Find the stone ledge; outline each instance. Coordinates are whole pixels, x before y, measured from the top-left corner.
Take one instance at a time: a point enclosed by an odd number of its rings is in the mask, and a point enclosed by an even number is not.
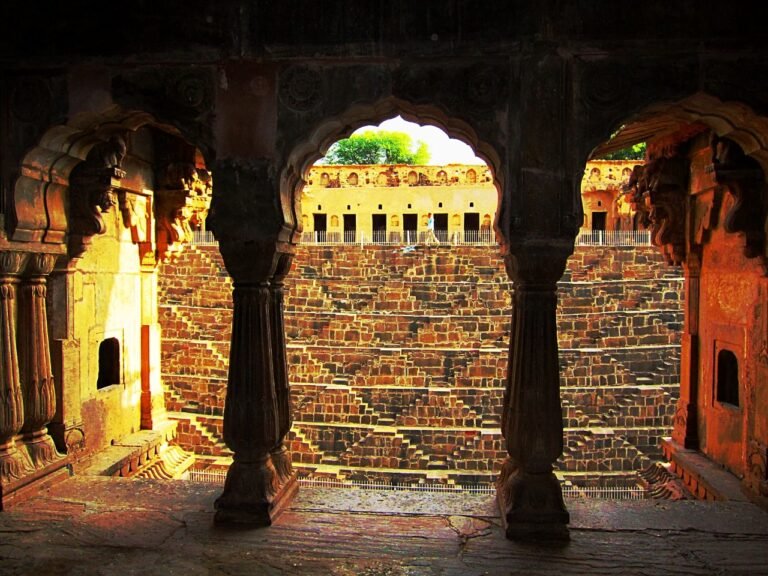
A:
[[[130,476],[136,473],[146,464],[159,454],[161,446],[176,437],[177,421],[168,420],[155,430],[143,430],[125,437],[91,457],[84,466],[76,471],[78,474],[92,476]]]
[[[662,447],[665,457],[670,461],[672,471],[680,477],[689,491],[699,499],[706,500],[748,502],[749,500],[743,491],[740,480],[735,476],[696,450],[685,449],[670,438],[663,438]]]

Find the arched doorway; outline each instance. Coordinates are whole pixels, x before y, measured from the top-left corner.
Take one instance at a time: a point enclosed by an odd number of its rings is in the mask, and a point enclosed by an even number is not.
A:
[[[760,303],[764,289],[765,211],[766,121],[742,103],[726,103],[706,94],[698,93],[675,102],[652,105],[629,118],[611,140],[596,148],[596,154],[618,148],[642,139],[648,141],[648,164],[633,174],[628,195],[650,223],[653,240],[671,264],[682,265],[685,277],[685,322],[682,340],[681,386],[672,438],[664,441],[664,451],[692,491],[701,497],[719,498],[687,455],[700,452],[732,472],[753,492],[765,491],[766,434],[759,413],[764,410],[760,377],[764,370],[761,353],[766,327]]]
[[[280,398],[288,398],[282,321],[282,287],[301,233],[300,195],[307,170],[331,143],[364,124],[398,114],[408,119],[432,123],[471,145],[493,170],[500,206],[494,227],[502,240],[511,220],[509,184],[505,181],[506,163],[499,155],[497,144],[492,145],[479,137],[469,122],[432,105],[416,105],[390,96],[371,105],[356,104],[335,114],[318,115],[316,124],[296,124],[309,104],[286,97],[284,128],[280,142],[284,144],[279,180],[268,163],[248,167],[222,165],[214,171],[218,192],[224,183],[225,194],[213,197],[216,220],[227,213],[226,221],[235,222],[236,192],[226,190],[228,184],[247,179],[270,191],[257,201],[266,208],[278,199],[279,208],[270,219],[262,212],[250,221],[261,224],[248,230],[219,224],[213,225],[227,268],[235,281],[235,314],[227,407],[224,422],[225,439],[235,454],[223,496],[218,502],[220,521],[239,521],[243,498],[252,499],[265,511],[261,523],[270,523],[269,515],[279,507],[280,487],[294,482],[282,444],[290,424],[290,410]],[[502,241],[508,272],[516,282],[510,364],[502,420],[510,458],[504,462],[498,493],[510,536],[528,537],[542,531],[563,536],[568,518],[552,465],[562,451],[562,420],[558,391],[557,342],[555,321],[556,285],[573,245],[573,239],[518,235],[514,252]],[[270,487],[262,496],[242,494],[241,479],[275,469],[264,476]],[[275,327],[259,346],[239,351],[240,339],[253,330],[253,324]],[[259,373],[256,386],[245,383],[245,374]],[[254,440],[253,429],[268,432],[265,437]],[[261,455],[238,459],[238,452]],[[261,405],[255,413],[248,411],[255,401]],[[304,70],[300,73],[317,79],[314,73]],[[247,318],[251,327],[238,325]]]
[[[188,205],[198,167],[204,165],[201,154],[171,125],[159,123],[147,113],[113,108],[101,113],[80,116],[67,125],[50,128],[24,159],[14,190],[7,246],[2,247],[7,297],[3,356],[9,377],[2,383],[11,398],[24,398],[11,412],[16,425],[4,427],[3,473],[8,472],[12,484],[22,485],[30,478],[54,474],[64,466],[119,442],[138,430],[157,430],[163,441],[173,436],[175,428],[167,422],[159,376],[159,329],[155,296],[157,259],[186,239],[190,221],[199,210]],[[15,309],[16,284],[22,284],[17,315]],[[158,449],[159,443],[143,452],[141,462]],[[14,443],[24,450],[12,450]]]

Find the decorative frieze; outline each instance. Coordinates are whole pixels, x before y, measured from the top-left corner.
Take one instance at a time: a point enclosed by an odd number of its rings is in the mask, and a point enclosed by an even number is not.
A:
[[[488,191],[493,192],[492,184],[493,180],[490,168],[484,165],[456,165],[438,166],[426,165],[422,166],[400,165],[385,166],[379,165],[318,165],[311,166],[307,178],[307,191],[311,193],[312,188],[349,188],[392,187],[451,186],[461,185],[485,187],[491,186]]]

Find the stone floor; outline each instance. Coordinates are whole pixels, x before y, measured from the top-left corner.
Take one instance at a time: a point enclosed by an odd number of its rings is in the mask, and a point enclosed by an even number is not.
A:
[[[221,490],[219,486],[179,481],[138,480],[83,476],[69,479],[49,491],[0,513],[0,576],[30,575],[262,575],[303,574],[385,576],[415,575],[580,574],[665,575],[768,574],[768,513],[743,501],[717,504],[703,502],[570,500],[571,540],[567,545],[523,544],[505,540],[492,496],[373,491],[302,487],[292,507],[271,528],[241,531],[213,527],[213,501]]]

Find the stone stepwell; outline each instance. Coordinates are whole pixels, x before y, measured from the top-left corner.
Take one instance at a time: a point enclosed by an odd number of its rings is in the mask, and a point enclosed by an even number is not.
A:
[[[288,438],[294,464],[307,474],[344,480],[408,483],[440,482],[471,484],[492,482],[506,453],[499,426],[508,356],[511,287],[500,256],[486,246],[421,247],[408,253],[392,246],[300,246],[288,279],[285,316],[294,423]],[[620,486],[634,483],[637,471],[662,458],[658,440],[670,432],[678,394],[682,287],[680,270],[665,265],[654,247],[578,247],[560,283],[558,317],[565,452],[557,464],[563,480],[585,486]],[[230,453],[221,440],[231,324],[231,284],[216,246],[192,246],[160,270],[160,307],[163,332],[162,373],[168,410],[179,423],[179,443],[198,455],[198,466],[224,466]]]

